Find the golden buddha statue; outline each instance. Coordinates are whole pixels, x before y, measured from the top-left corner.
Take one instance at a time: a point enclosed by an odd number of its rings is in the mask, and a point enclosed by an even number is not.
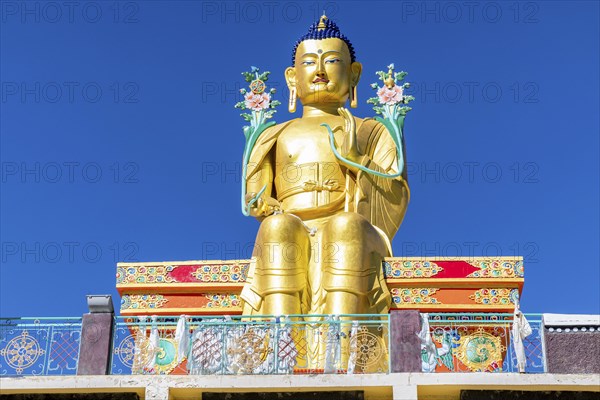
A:
[[[391,241],[401,224],[409,201],[410,194],[405,171],[398,171],[398,147],[385,125],[375,120],[354,117],[344,106],[349,99],[352,107],[357,105],[357,88],[363,65],[355,61],[354,48],[334,22],[323,16],[297,43],[293,53],[293,66],[286,69],[285,77],[290,93],[288,109],[294,113],[298,98],[303,106],[302,117],[269,127],[259,136],[250,153],[246,171],[246,189],[249,213],[261,222],[246,283],[241,294],[244,315],[347,314],[388,313],[391,297],[384,280],[382,265],[383,258],[392,255]],[[343,162],[332,150],[327,128],[331,129],[337,152],[347,161]],[[364,170],[379,171],[379,176]]]

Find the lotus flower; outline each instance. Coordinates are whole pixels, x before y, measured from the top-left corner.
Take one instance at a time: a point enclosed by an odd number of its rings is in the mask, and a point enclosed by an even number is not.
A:
[[[403,101],[403,87],[396,85],[391,88],[384,86],[380,88],[377,92],[379,99],[380,103],[384,104],[388,104],[392,105]]]
[[[250,92],[245,95],[245,105],[246,107],[255,111],[260,111],[269,108],[270,102],[270,97],[268,93],[257,94]]]

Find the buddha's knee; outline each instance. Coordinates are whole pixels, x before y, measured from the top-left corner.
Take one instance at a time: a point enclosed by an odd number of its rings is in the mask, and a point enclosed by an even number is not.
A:
[[[323,242],[325,245],[324,254],[328,249],[330,253],[335,253],[336,257],[329,257],[339,262],[344,264],[360,262],[359,264],[369,263],[368,258],[376,257],[383,257],[388,252],[386,242],[379,231],[365,218],[359,214],[355,213],[345,212],[332,217],[328,222],[323,231]],[[360,260],[356,260],[357,256]]]
[[[309,258],[310,250],[310,241],[307,233],[301,221],[296,217],[284,214],[271,215],[263,221],[259,229],[253,255],[259,263],[259,267],[263,269],[268,268],[274,268],[280,270],[305,268]]]
[[[267,217],[261,224],[258,233],[258,238],[267,238],[272,241],[289,241],[308,240],[304,227],[300,219],[294,216],[286,214],[277,214]]]
[[[325,245],[323,251],[324,256],[322,266],[323,275],[322,282],[326,291],[342,291],[361,296],[365,296],[374,287],[386,249],[384,240],[374,227],[361,215],[354,213],[342,213],[329,220],[323,234]]]
[[[373,230],[372,226],[367,219],[359,214],[350,212],[344,212],[331,217],[325,228],[325,234],[328,234],[340,240],[349,239],[355,239],[364,236],[364,234]]]

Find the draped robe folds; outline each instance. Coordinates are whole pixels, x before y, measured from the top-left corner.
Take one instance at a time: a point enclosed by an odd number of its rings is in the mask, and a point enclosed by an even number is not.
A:
[[[357,213],[366,219],[378,232],[385,244],[384,256],[392,256],[391,241],[398,230],[405,215],[410,195],[407,179],[406,168],[401,176],[394,178],[386,178],[360,171],[356,175],[340,162],[339,163],[345,177],[345,202],[340,207],[339,212]],[[394,142],[384,125],[372,119],[357,120],[357,144],[361,156],[360,164],[370,169],[389,174],[397,173],[397,150]],[[273,150],[279,136],[293,120],[269,128],[259,137],[252,151],[247,170],[247,193],[257,193],[266,182],[267,188],[262,196],[277,197],[274,181],[275,165],[269,165],[267,154]],[[369,295],[370,313],[387,313],[391,302],[391,295],[385,283],[381,259],[373,261],[369,267],[375,277],[370,279],[370,289],[364,295]],[[260,258],[253,257],[241,296],[245,315],[257,314],[265,295],[272,289],[256,282],[255,275]],[[325,296],[322,289],[317,289],[313,287],[300,293],[302,300],[302,312],[317,314],[322,308]],[[299,211],[293,213],[297,215],[311,227],[311,221],[324,221],[331,213],[331,208],[323,212],[323,218],[319,220],[319,208],[311,210],[309,219]],[[258,240],[254,247],[262,245]],[[257,217],[261,222],[266,217]],[[309,266],[299,266],[306,270]]]

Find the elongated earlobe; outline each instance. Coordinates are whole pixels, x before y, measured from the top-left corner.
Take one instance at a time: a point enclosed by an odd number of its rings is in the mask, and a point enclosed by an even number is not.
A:
[[[349,95],[350,99],[350,104],[351,108],[357,108],[358,104],[357,88],[360,78],[362,71],[362,64],[358,62],[353,62],[351,66],[352,76],[350,83],[351,86]]]
[[[296,86],[296,70],[292,67],[288,67],[285,71],[285,77],[288,88],[290,90],[288,106],[289,113],[294,113],[296,110],[297,93]]]
[[[358,104],[357,95],[357,86],[352,86],[350,92],[350,107],[353,108],[357,108]]]

